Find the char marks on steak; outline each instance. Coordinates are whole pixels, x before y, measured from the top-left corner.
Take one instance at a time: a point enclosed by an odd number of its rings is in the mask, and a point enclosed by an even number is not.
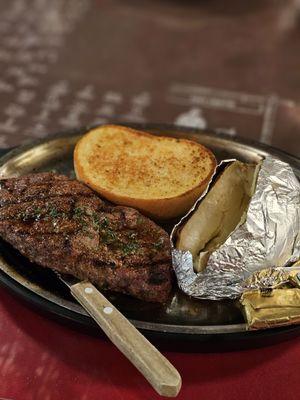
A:
[[[40,173],[17,178],[0,180],[0,236],[31,261],[40,265],[90,281],[101,288],[128,294],[143,300],[157,302],[165,302],[171,290],[172,275],[170,241],[167,233],[153,222],[132,208],[108,205],[103,201],[90,189],[81,183],[65,176],[52,173]]]

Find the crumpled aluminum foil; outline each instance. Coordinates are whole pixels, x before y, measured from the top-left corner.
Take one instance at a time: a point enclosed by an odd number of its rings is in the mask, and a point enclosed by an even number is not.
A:
[[[292,265],[294,266],[288,267],[268,268],[257,271],[250,276],[245,282],[245,289],[250,290],[254,290],[258,289],[262,290],[267,289],[272,289],[284,287],[296,287],[300,288],[300,266],[296,266]]]
[[[262,269],[288,266],[300,258],[300,184],[289,165],[273,157],[266,157],[262,162],[258,175],[256,189],[248,208],[246,220],[242,225],[238,226],[221,246],[210,255],[205,271],[198,273],[194,272],[192,254],[187,251],[183,251],[172,248],[173,265],[179,286],[186,294],[196,298],[217,300],[227,298],[238,298],[246,288],[245,282],[254,272]],[[188,214],[174,227],[171,237],[172,243],[178,229],[199,203],[204,198],[215,178],[213,177],[206,192],[202,195]]]

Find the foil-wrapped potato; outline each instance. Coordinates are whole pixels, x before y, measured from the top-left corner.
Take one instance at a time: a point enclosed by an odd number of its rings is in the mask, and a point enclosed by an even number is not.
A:
[[[246,164],[233,160],[221,162],[206,191],[197,201],[189,212],[174,228],[171,234],[173,264],[179,287],[188,295],[202,299],[211,299],[238,298],[247,288],[247,280],[257,271],[265,269],[290,266],[300,258],[300,184],[290,165],[269,155],[257,165]]]

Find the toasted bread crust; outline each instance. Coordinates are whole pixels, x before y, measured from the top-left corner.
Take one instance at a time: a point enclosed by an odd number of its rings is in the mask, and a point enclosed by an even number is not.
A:
[[[193,141],[153,135],[126,127],[111,125],[107,125],[93,129],[80,139],[75,148],[74,155],[74,166],[77,178],[85,183],[101,195],[114,203],[133,207],[156,219],[170,219],[183,214],[189,209],[204,190],[216,166],[216,161],[212,152],[201,144]],[[123,142],[128,139],[129,151],[134,151],[138,154],[142,153],[141,157],[134,157],[124,154],[127,149]],[[110,138],[111,132],[122,137],[123,143]],[[108,151],[115,160],[111,160],[106,157]],[[102,172],[110,163],[108,172]],[[104,142],[105,152],[101,147]],[[114,152],[118,152],[118,157]],[[131,184],[127,184],[129,179]]]

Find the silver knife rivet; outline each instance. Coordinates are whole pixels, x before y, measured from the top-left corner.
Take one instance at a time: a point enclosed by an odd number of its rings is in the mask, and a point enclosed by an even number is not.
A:
[[[86,287],[84,291],[86,292],[84,293],[91,294],[93,291],[93,289],[89,287]]]
[[[105,308],[104,306],[103,312],[106,314],[111,314],[113,312],[113,308],[108,306],[106,306]]]

